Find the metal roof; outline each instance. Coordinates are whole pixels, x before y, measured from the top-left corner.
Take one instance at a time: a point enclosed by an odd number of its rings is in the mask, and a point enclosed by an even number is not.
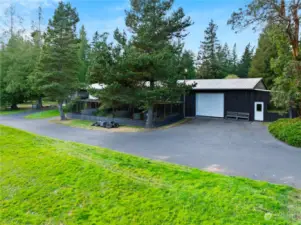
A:
[[[242,78],[238,79],[205,79],[183,80],[178,80],[179,84],[184,82],[189,85],[193,85],[194,84],[193,90],[256,90],[266,90],[265,86],[262,81],[262,78]],[[104,84],[93,83],[95,84],[90,85],[90,88],[98,90],[105,88]],[[148,83],[146,83],[146,86],[148,86]]]
[[[238,79],[206,79],[186,80],[179,80],[178,82],[182,83],[184,82],[189,85],[191,85],[195,84],[195,85],[192,90],[254,90],[261,81],[262,83],[262,78],[242,78]]]
[[[95,84],[92,84],[88,87],[90,88],[98,90],[102,90],[105,86],[104,84],[93,83]]]

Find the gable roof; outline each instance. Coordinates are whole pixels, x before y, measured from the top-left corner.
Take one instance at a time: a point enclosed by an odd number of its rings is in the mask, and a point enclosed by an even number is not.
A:
[[[183,83],[184,82],[189,85],[191,85],[195,84],[195,85],[192,90],[250,90],[259,89],[266,90],[266,88],[262,80],[262,78],[242,78],[238,79],[206,79],[186,80],[181,80],[177,82]]]
[[[192,90],[267,90],[267,89],[262,80],[262,78],[242,78],[238,79],[206,79],[182,80],[178,80],[178,83],[182,83],[184,82],[189,85],[191,85],[195,84],[195,85]],[[107,85],[95,83],[89,86],[91,89],[102,90]],[[146,87],[150,84],[146,83]]]

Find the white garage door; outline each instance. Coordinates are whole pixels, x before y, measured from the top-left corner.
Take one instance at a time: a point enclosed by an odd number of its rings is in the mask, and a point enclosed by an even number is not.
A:
[[[196,96],[196,115],[199,116],[219,117],[224,117],[224,94],[222,93],[197,93]]]

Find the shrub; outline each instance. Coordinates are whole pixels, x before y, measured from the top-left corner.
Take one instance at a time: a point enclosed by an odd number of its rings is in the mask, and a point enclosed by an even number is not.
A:
[[[300,118],[297,118],[293,119],[280,119],[274,122],[269,125],[269,131],[273,136],[282,141],[287,143],[292,146],[301,147],[301,120]]]

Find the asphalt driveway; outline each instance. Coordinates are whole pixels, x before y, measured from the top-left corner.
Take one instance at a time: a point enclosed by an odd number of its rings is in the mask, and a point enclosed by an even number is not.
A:
[[[154,159],[166,161],[230,175],[241,176],[282,184],[286,184],[301,188],[301,149],[289,146],[273,138],[268,132],[266,127],[260,123],[255,123],[235,121],[229,121],[217,119],[195,119],[185,124],[170,129],[136,133],[113,133],[102,131],[95,131],[69,127],[57,124],[50,123],[46,120],[26,120],[19,116],[2,116],[0,119],[0,124],[11,126],[39,134],[61,139],[79,142],[113,149],[119,151]]]

